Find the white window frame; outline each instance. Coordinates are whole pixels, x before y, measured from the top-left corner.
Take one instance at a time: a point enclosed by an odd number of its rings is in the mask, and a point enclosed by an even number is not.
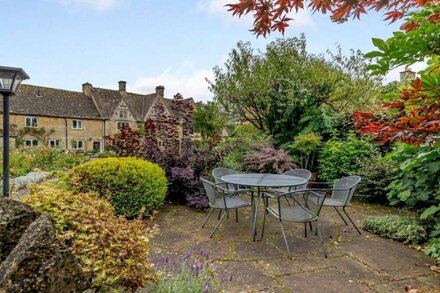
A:
[[[34,128],[38,127],[38,117],[34,116],[26,116],[25,119],[25,127]],[[35,118],[35,125],[33,125],[33,121]],[[29,120],[29,125],[28,123]]]
[[[128,111],[126,110],[119,110],[118,117],[121,119],[128,119]],[[124,113],[124,115],[121,114]]]
[[[130,126],[129,122],[122,121],[118,121],[117,124],[118,131],[119,130],[121,130],[123,126],[127,126],[131,127]]]
[[[75,119],[73,120],[72,121],[72,129],[82,130],[83,128],[83,120]],[[76,122],[76,127],[75,125]],[[78,126],[79,124],[79,128]]]
[[[24,145],[28,147],[38,147],[39,143],[38,139],[25,139],[24,141]],[[28,143],[29,141],[29,145]]]
[[[85,144],[84,140],[73,140],[72,143],[72,149],[77,150],[84,150],[85,148]],[[79,148],[78,145],[81,141],[82,147]]]
[[[50,139],[48,145],[51,148],[59,148],[61,145],[61,140],[57,139]],[[53,143],[53,147],[52,145]]]

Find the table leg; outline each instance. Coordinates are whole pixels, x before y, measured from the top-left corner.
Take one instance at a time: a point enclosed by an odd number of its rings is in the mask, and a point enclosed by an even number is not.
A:
[[[256,237],[256,233],[257,235],[256,228],[256,224],[258,212],[260,196],[260,187],[257,187],[257,197],[255,203],[253,219],[253,225],[252,238],[255,243]]]

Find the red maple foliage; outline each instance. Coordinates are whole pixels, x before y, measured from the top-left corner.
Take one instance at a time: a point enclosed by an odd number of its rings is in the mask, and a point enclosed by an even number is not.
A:
[[[410,88],[401,90],[399,99],[390,103],[385,104],[385,109],[394,109],[399,112],[395,120],[384,120],[378,119],[375,115],[368,113],[357,112],[352,115],[358,132],[376,137],[379,142],[392,142],[397,140],[416,145],[423,143],[435,143],[440,137],[440,86],[428,87],[423,87],[423,83],[418,77]]]
[[[368,9],[378,11],[382,10],[387,11],[385,20],[389,20],[393,22],[403,17],[410,9],[424,6],[430,3],[439,3],[440,0],[343,0],[310,0],[307,6],[314,12],[331,13],[331,19],[336,22],[344,22],[350,18],[360,18],[361,14],[366,14]],[[239,0],[238,3],[227,4],[228,10],[234,15],[242,16],[251,13],[254,15],[254,26],[252,30],[255,34],[265,36],[272,31],[284,32],[292,18],[287,16],[292,12],[305,8],[305,0]],[[433,17],[440,17],[438,14]]]

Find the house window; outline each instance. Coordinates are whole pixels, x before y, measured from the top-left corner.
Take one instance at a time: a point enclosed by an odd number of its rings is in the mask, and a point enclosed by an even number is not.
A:
[[[123,128],[124,127],[129,127],[129,123],[127,122],[117,122],[117,126],[119,130]]]
[[[60,140],[49,140],[49,147],[54,148],[59,148],[60,146]]]
[[[37,117],[33,117],[29,116],[31,117],[26,117],[25,120],[25,126],[28,127],[37,127],[38,125],[38,121]]]
[[[24,144],[26,146],[30,147],[34,147],[38,146],[38,140],[36,139],[25,139]]]
[[[119,118],[123,119],[127,119],[128,117],[128,111],[124,110],[120,110],[119,113]]]
[[[75,129],[83,129],[82,122],[82,120],[72,120],[72,128]]]
[[[84,148],[84,141],[82,140],[76,140],[72,141],[72,149],[79,150],[83,150]]]

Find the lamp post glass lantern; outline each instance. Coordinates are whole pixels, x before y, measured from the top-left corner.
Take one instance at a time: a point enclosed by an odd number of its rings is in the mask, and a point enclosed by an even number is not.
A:
[[[16,68],[0,66],[0,93],[3,97],[3,154],[3,196],[8,198],[9,194],[9,97],[14,94],[17,88],[22,81],[28,79],[29,77],[24,70],[20,68]]]

